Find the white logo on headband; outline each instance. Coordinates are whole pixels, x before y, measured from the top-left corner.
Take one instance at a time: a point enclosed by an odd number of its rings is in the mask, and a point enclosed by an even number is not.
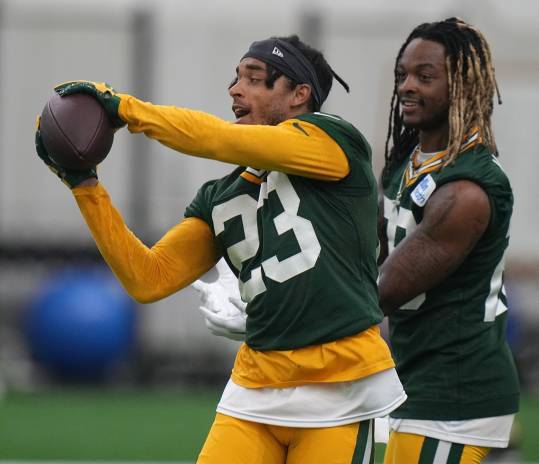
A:
[[[272,54],[276,55],[282,58],[284,58],[284,57],[283,53],[278,49],[280,48],[274,47],[273,52],[272,50]]]

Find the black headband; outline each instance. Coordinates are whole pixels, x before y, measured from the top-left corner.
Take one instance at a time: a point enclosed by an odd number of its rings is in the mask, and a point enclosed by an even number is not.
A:
[[[289,43],[279,39],[268,39],[266,40],[253,42],[248,51],[241,59],[249,57],[257,59],[272,66],[285,75],[298,83],[305,83],[310,85],[315,103],[320,107],[327,97],[328,94],[322,90],[314,67],[298,49]]]

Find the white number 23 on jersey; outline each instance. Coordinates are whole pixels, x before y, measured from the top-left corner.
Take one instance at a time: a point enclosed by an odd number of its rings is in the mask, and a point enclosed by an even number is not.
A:
[[[279,235],[292,230],[300,248],[299,252],[281,261],[275,255],[262,261],[261,265],[251,270],[251,276],[245,283],[240,279],[240,292],[243,300],[249,302],[258,295],[267,290],[262,275],[262,268],[266,277],[278,282],[284,282],[314,267],[319,256],[321,248],[311,221],[298,215],[300,199],[286,174],[272,171],[261,186],[258,202],[246,193],[214,207],[212,212],[215,234],[218,235],[225,230],[225,222],[235,217],[241,216],[245,238],[231,246],[227,249],[227,253],[233,265],[240,271],[244,262],[257,254],[260,244],[257,222],[257,209],[263,207],[269,192],[275,191],[280,201],[284,211],[272,219]]]

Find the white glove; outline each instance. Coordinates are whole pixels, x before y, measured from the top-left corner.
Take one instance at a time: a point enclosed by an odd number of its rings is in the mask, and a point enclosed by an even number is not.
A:
[[[191,285],[200,293],[201,305],[199,309],[203,314],[205,318],[205,324],[214,335],[223,336],[230,339],[242,342],[245,338],[246,315],[245,311],[246,305],[240,298],[237,280],[236,276],[232,273],[224,260],[220,260],[216,266],[219,276],[217,281],[210,283],[198,280]]]

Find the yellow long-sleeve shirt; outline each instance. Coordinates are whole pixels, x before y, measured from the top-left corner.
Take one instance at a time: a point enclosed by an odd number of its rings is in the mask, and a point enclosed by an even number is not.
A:
[[[277,126],[234,124],[203,112],[170,106],[161,106],[141,101],[131,96],[121,95],[119,114],[131,132],[137,133],[141,132],[175,150],[192,155],[245,166],[330,181],[343,179],[349,172],[348,159],[336,141],[316,125],[290,118]]]
[[[198,111],[144,103],[132,97],[121,95],[120,116],[127,122],[129,131],[141,132],[180,152],[221,161],[328,181],[335,181],[346,177],[349,171],[348,159],[337,142],[316,125],[293,119],[284,122],[277,126],[256,126],[236,125]],[[167,296],[188,285],[214,265],[220,257],[211,228],[206,222],[197,218],[185,219],[171,229],[152,247],[147,247],[128,228],[101,184],[94,187],[73,188],[74,196],[101,253],[128,293],[141,302],[151,302]],[[286,386],[317,382],[329,382],[353,380],[394,366],[387,347],[379,335],[378,328],[373,327],[360,334],[325,344],[290,351],[258,352],[242,344],[233,372],[233,379],[239,384],[247,387]]]
[[[122,95],[119,113],[131,132],[141,132],[180,152],[245,166],[255,166],[260,169],[277,170],[287,173],[331,181],[345,177],[349,170],[348,161],[341,147],[325,132],[315,125],[293,119],[288,120],[277,126],[253,126],[233,124],[203,112],[169,106],[161,106],[141,101],[129,95]],[[194,218],[186,219],[174,227],[152,248],[146,247],[126,226],[118,211],[113,207],[104,188],[99,185],[95,190],[87,187],[73,190],[79,206],[101,253],[128,293],[141,302],[149,302],[161,299],[188,285],[214,265],[219,259],[209,226],[203,221]]]

